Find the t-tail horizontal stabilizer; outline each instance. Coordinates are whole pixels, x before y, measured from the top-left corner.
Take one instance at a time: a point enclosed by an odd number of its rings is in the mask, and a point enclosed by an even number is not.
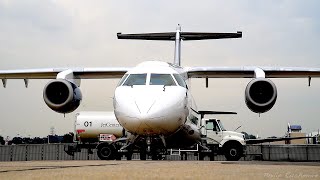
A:
[[[239,31],[235,33],[215,33],[195,32],[180,32],[180,38],[185,41],[192,40],[199,40],[218,39],[237,38],[241,38],[243,33]],[[118,40],[119,39],[127,39],[146,40],[158,40],[171,41],[175,41],[176,33],[177,32],[166,32],[162,33],[151,33],[131,34],[127,34],[117,33]]]
[[[181,56],[181,40],[187,41],[192,40],[199,40],[216,39],[237,38],[241,38],[242,36],[242,32],[240,31],[235,32],[237,33],[218,33],[196,32],[181,32],[181,27],[179,23],[175,32],[151,33],[128,34],[117,33],[118,40],[119,39],[126,39],[147,40],[154,40],[171,41],[175,41],[175,49],[174,64],[180,66],[181,64],[181,60],[180,62]]]

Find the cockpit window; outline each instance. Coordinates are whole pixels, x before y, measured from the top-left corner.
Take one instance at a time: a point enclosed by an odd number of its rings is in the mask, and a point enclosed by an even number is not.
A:
[[[170,86],[174,86],[176,85],[171,75],[169,74],[151,74],[150,81],[150,85],[161,85]]]
[[[118,84],[118,86],[121,86],[128,76],[128,74],[125,74],[121,79]]]
[[[182,77],[178,74],[173,74],[174,77],[179,85],[183,87],[187,88],[186,84]]]
[[[130,74],[129,76],[124,83],[123,86],[127,86],[140,85],[144,85],[146,84],[146,80],[147,74]]]

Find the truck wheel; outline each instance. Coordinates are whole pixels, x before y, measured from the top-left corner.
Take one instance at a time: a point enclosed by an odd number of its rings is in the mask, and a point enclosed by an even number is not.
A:
[[[241,158],[242,154],[242,150],[241,146],[237,144],[232,143],[230,144],[226,144],[228,145],[224,148],[225,154],[225,158],[226,156],[227,161],[237,161]]]
[[[115,155],[115,151],[114,147],[108,144],[102,144],[98,146],[97,149],[97,153],[98,157],[102,160],[109,160],[114,159]]]
[[[209,157],[210,161],[214,161],[215,159],[216,147],[215,146],[211,146],[210,148],[211,152],[209,155]]]

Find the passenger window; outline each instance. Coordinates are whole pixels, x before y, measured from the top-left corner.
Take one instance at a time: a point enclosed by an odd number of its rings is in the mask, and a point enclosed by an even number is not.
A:
[[[146,85],[146,80],[147,74],[130,74],[128,78],[125,81],[123,85],[124,86],[142,85]]]
[[[178,74],[173,74],[174,77],[179,85],[183,87],[187,88],[186,84],[182,77]]]
[[[174,86],[176,85],[171,75],[169,74],[151,74],[150,81],[150,85],[161,85],[170,86]]]

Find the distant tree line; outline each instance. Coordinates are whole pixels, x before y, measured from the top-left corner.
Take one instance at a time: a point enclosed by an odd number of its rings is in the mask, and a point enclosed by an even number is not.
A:
[[[19,144],[38,144],[57,143],[73,143],[73,139],[74,133],[70,132],[71,133],[64,134],[63,136],[55,135],[49,135],[46,137],[41,137],[43,138],[37,137],[33,138],[27,137],[13,137],[12,140],[8,141],[8,145]],[[5,141],[3,137],[1,135],[0,137],[0,145],[5,145]]]
[[[0,137],[0,145],[4,145],[5,143],[4,139],[1,135]]]

